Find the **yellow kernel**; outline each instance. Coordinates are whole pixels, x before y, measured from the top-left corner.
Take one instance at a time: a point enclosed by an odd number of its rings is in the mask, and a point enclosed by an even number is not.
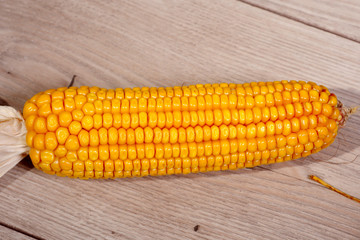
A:
[[[211,126],[214,124],[214,115],[213,111],[207,110],[205,112],[205,119],[206,125]]]
[[[76,110],[72,111],[72,116],[73,120],[79,121],[79,122],[83,119],[84,115],[83,111],[82,111],[79,109],[74,109]]]
[[[64,107],[63,100],[54,100],[51,105],[52,111],[54,114],[58,114],[64,111]],[[50,109],[50,104],[48,104],[48,106]],[[40,107],[39,112],[41,111],[41,109]],[[47,110],[49,113],[49,109],[47,109]],[[40,115],[40,113],[38,114]]]
[[[124,129],[128,129],[131,125],[131,118],[130,114],[126,113],[122,115],[122,126]],[[109,121],[111,117],[112,116],[109,116]]]
[[[290,134],[291,132],[291,122],[287,119],[286,118],[283,122],[283,129],[282,134],[286,136]]]
[[[313,114],[316,115],[320,114],[322,111],[322,103],[320,102],[313,102],[312,105],[313,110]]]
[[[221,110],[217,109],[215,109],[214,112],[214,123],[216,126],[220,126],[223,122],[223,112]]]
[[[294,117],[295,116],[295,112],[294,105],[292,104],[287,104],[285,105],[286,115],[287,119],[290,119]]]
[[[210,95],[206,95],[204,96],[205,104],[205,110],[210,110],[214,107],[212,107],[213,105],[213,101],[211,96]]]
[[[55,159],[51,164],[51,169],[56,172],[60,172],[61,170],[59,162],[59,160],[60,159],[56,158]]]
[[[35,104],[28,102],[24,105],[23,112],[23,116],[26,120],[26,118],[31,115],[36,115],[38,110],[38,108]]]
[[[157,175],[157,169],[158,163],[157,159],[150,159],[150,175]]]
[[[298,137],[300,145],[301,144],[307,144],[309,141],[309,136],[307,131],[305,130],[300,130],[298,133]]]
[[[108,142],[108,130],[104,128],[100,128],[98,131],[99,137],[99,143],[102,144],[107,144]]]
[[[303,115],[303,105],[301,103],[297,102],[293,104],[294,109],[294,113],[295,117],[299,117]]]
[[[170,138],[170,133],[169,129],[164,128],[163,130],[162,128],[162,138],[161,142],[164,143],[168,143]]]
[[[90,146],[96,147],[97,146],[98,146],[100,141],[99,140],[99,135],[97,130],[96,129],[92,129],[91,131],[90,129],[89,136],[89,142]]]
[[[91,147],[87,148],[89,149],[89,159],[94,161],[98,159],[99,157],[99,152],[97,147]]]
[[[56,131],[56,130],[59,126],[58,118],[57,115],[53,114],[51,114],[47,117],[46,121],[47,129],[50,131]],[[34,126],[35,124],[35,120],[37,119],[34,119]]]
[[[264,95],[256,95],[254,101],[255,99],[255,106],[261,108],[265,107],[266,103],[266,99],[265,99]]]
[[[291,92],[287,91],[283,91],[282,94],[282,98],[284,106],[285,105],[292,103],[292,97]]]
[[[36,148],[31,148],[29,152],[29,154],[33,164],[38,164],[40,161],[40,150],[34,149]]]
[[[57,157],[63,157],[67,154],[67,150],[64,145],[59,145],[54,152]]]
[[[322,114],[326,116],[326,117],[330,117],[333,113],[333,107],[329,104],[323,104],[322,109]]]
[[[75,108],[75,102],[73,98],[71,97],[66,97],[64,101],[64,103],[65,111],[70,112],[72,112]]]
[[[58,145],[58,143],[55,133],[51,132],[47,132],[45,136],[45,148],[49,150],[55,150]]]
[[[72,162],[65,158],[60,158],[59,163],[61,169],[64,170],[71,170],[72,168]]]
[[[118,132],[116,128],[112,127],[108,130],[108,140],[109,144],[116,144],[118,141]]]
[[[337,106],[338,102],[337,98],[334,94],[330,94],[328,104],[331,106]]]
[[[268,107],[273,107],[275,105],[275,101],[274,94],[269,93],[265,95],[265,100],[267,108]]]
[[[93,117],[93,127],[96,129],[100,129],[103,125],[103,119],[102,115],[98,114],[95,114]],[[91,121],[90,118],[89,120]]]
[[[319,138],[323,139],[327,136],[329,132],[327,128],[325,127],[317,127],[316,130],[318,134]]]
[[[50,95],[46,94],[42,94],[37,98],[36,103],[36,105],[40,108],[41,106],[45,104],[49,104],[51,103],[51,99]]]
[[[166,123],[166,119],[165,114],[164,112],[158,112],[157,126],[160,128],[163,128],[164,127]]]
[[[288,135],[287,138],[287,144],[291,146],[296,146],[294,145],[298,144],[298,140],[297,135],[296,133],[292,133]]]
[[[220,132],[219,127],[215,126],[212,126],[211,129],[211,140],[218,140],[220,136]]]
[[[87,95],[89,92],[89,87],[85,86],[82,86],[77,89],[77,93],[81,95]]]
[[[118,99],[112,99],[111,102],[111,112],[112,114],[119,113],[120,113],[121,107],[121,101]],[[131,105],[130,103],[130,112],[133,112],[135,107],[136,109],[137,107],[137,101],[136,99],[132,99],[133,101]],[[134,101],[136,104],[136,106],[134,106]]]
[[[276,146],[279,148],[286,146],[287,140],[285,136],[281,135],[277,135],[276,137],[275,135],[276,141]]]
[[[79,141],[77,136],[71,135],[67,138],[67,139],[65,143],[65,147],[70,151],[74,151],[78,149],[79,147]]]
[[[90,141],[90,139],[89,132],[88,132],[85,130],[81,130],[78,135],[80,145],[86,147],[84,146],[88,146]]]
[[[41,150],[45,149],[45,134],[36,134],[34,137],[33,143],[34,147],[35,148],[39,150]]]
[[[85,115],[81,121],[82,128],[83,128],[89,131],[91,129],[94,127],[94,120],[92,116],[87,115],[86,117]]]
[[[257,137],[265,137],[267,132],[267,125],[266,127],[265,123],[261,122],[256,125],[257,129]],[[270,130],[270,126],[268,129]]]
[[[91,103],[94,103],[95,100],[97,100],[97,98],[96,94],[92,93],[91,93],[87,94],[86,98],[87,96],[87,101]]]
[[[95,113],[95,107],[93,103],[88,102],[86,103],[82,106],[82,110],[86,116],[87,115],[93,116]]]
[[[109,159],[109,146],[107,145],[100,145],[99,148],[99,159],[105,161],[105,160]]]
[[[317,117],[313,115],[311,115],[308,117],[309,123],[309,128],[311,129],[316,128],[318,124],[317,119]]]
[[[73,164],[73,168],[74,172],[80,172],[84,171],[85,167],[85,165],[83,161],[76,160],[78,161],[74,161]]]
[[[94,160],[94,170],[99,172],[103,172],[104,170],[104,162],[100,160],[96,160],[95,162]]]
[[[300,129],[300,120],[298,118],[294,118],[290,120],[291,124],[292,133],[293,132],[298,132]]]
[[[82,126],[80,122],[76,121],[72,121],[69,126],[69,130],[70,134],[74,135],[78,135],[78,133],[82,130]]]
[[[113,123],[113,115],[110,113],[104,113],[103,116],[103,126],[107,129],[111,127],[112,127]]]
[[[216,95],[212,95],[212,105],[213,109],[219,109],[220,107],[220,96],[215,94]]]
[[[267,148],[270,150],[275,149],[277,145],[276,138],[273,136],[268,136],[266,137],[267,143]]]
[[[34,128],[35,132],[40,133],[45,133],[47,132],[46,119],[42,117],[37,117],[34,121]]]
[[[28,131],[26,135],[26,142],[29,147],[33,147],[34,141],[34,137],[36,136],[36,132],[34,131]]]
[[[130,128],[131,129],[127,129],[126,135],[127,133],[127,144],[130,145],[134,144],[135,142],[135,137],[134,130]]]
[[[29,130],[33,130],[34,120],[35,122],[36,116],[37,115],[31,115],[27,117],[25,121],[25,125],[28,131]],[[53,115],[52,113],[51,115]]]
[[[45,103],[47,104],[43,104],[38,110],[38,115],[42,117],[47,117],[50,113],[51,115],[52,111],[51,107],[49,103]]]
[[[126,130],[122,128],[121,127],[118,131],[118,144],[125,144],[126,142]]]
[[[182,161],[182,168],[190,168],[191,166],[191,162],[190,158],[183,158]]]
[[[246,132],[246,136],[248,139],[256,137],[256,126],[255,124],[251,124],[247,126]]]
[[[153,141],[153,143],[160,143],[162,140],[162,130],[160,128],[156,127],[157,128],[153,129],[154,136]]]
[[[57,140],[59,144],[64,144],[69,136],[70,134],[67,128],[61,127],[56,130],[56,134]]]
[[[114,161],[110,160],[106,160],[104,163],[105,172],[113,172],[115,170]]]
[[[248,144],[247,149],[248,151],[252,152],[257,151],[257,139],[253,138],[252,139],[248,139],[247,144]]]
[[[319,101],[322,103],[328,103],[329,99],[329,94],[325,92],[321,92],[319,97]]]
[[[314,144],[315,148],[318,149],[322,149],[320,148],[324,145],[324,141],[321,139],[319,139],[315,141]]]
[[[149,127],[148,127],[144,128],[145,143],[151,143],[153,140],[154,135],[153,130]]]
[[[229,137],[229,127],[225,125],[221,125],[219,129],[220,133],[220,139],[228,139]]]
[[[178,130],[175,128],[171,128],[170,131],[170,138],[169,142],[172,143],[176,143],[178,140]]]
[[[79,159],[79,160],[84,161],[88,160],[89,155],[88,154],[88,147],[80,147],[77,151],[77,155]]]
[[[95,112],[95,113],[100,114],[104,113],[103,112],[103,101],[101,100],[95,100],[93,104],[94,104]]]
[[[243,125],[238,125],[236,126],[237,132],[237,138],[240,139],[245,138],[247,134],[247,127]]]
[[[59,115],[59,122],[60,126],[64,127],[68,127],[72,121],[72,117],[71,113],[64,111],[66,112],[61,112]]]
[[[87,98],[83,95],[77,95],[74,97],[75,105],[76,109],[82,109],[83,105],[87,102]]]

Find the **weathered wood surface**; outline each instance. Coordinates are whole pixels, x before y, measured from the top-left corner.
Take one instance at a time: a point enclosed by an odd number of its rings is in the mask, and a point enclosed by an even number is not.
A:
[[[18,231],[10,229],[10,228],[0,225],[0,239],[5,240],[17,239],[18,240],[32,240],[35,239],[29,236],[25,235]]]
[[[347,105],[360,105],[360,45],[355,42],[239,1],[170,1],[0,1],[0,97],[7,99],[11,105],[19,109],[27,99],[39,91],[67,85],[74,73],[78,76],[76,85],[96,85],[109,88],[143,86],[165,86],[195,83],[269,81],[284,79],[310,80],[328,86]],[[50,176],[30,167],[28,162],[24,161],[0,179],[0,223],[39,238],[50,239],[232,239],[358,239],[360,235],[360,205],[307,179],[307,175],[315,174],[350,194],[359,196],[360,157],[355,159],[360,152],[359,115],[354,115],[331,147],[313,157],[254,169],[180,176],[153,177],[129,179],[83,181]],[[326,161],[348,163],[335,165]],[[198,232],[193,230],[199,224]]]
[[[336,34],[342,37],[350,39],[357,42],[360,42],[360,6],[358,0],[343,0],[339,1],[325,0],[311,1],[313,0],[304,0],[300,1],[294,0],[239,0],[241,1],[263,9],[303,23],[316,28]]]

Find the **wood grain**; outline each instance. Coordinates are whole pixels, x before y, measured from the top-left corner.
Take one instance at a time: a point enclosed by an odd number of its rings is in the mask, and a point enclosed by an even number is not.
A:
[[[124,1],[17,1],[0,1],[0,96],[19,110],[27,99],[39,91],[67,85],[74,73],[78,76],[76,85],[96,85],[109,88],[143,86],[167,86],[196,83],[270,81],[285,79],[310,80],[327,86],[347,105],[360,105],[360,44],[238,1],[219,1],[210,3],[206,1]],[[307,179],[307,175],[314,174],[352,195],[359,196],[360,158],[354,159],[360,152],[359,115],[353,115],[333,145],[326,150],[309,158],[254,169],[180,176],[153,177],[129,179],[83,181],[50,176],[32,168],[25,160],[0,180],[0,220],[39,238],[55,239],[265,239],[358,239],[360,235],[360,217],[359,204],[343,197]],[[327,159],[332,162],[347,162],[347,164],[329,164]],[[199,231],[194,231],[195,225],[199,225]]]
[[[17,239],[18,240],[32,240],[35,238],[30,237],[16,231],[10,229],[10,228],[0,225],[0,239],[5,240]]]
[[[360,43],[360,6],[358,1],[354,0],[344,0],[340,1],[322,0],[317,1],[305,0],[302,1],[290,0],[285,1],[281,0],[239,0],[252,5],[278,14],[303,23],[338,35]]]

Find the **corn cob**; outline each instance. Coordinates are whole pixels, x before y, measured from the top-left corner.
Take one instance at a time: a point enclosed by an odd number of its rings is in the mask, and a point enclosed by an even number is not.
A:
[[[182,87],[117,89],[113,90],[87,86],[52,89],[37,94],[25,103],[23,114],[28,132],[26,138],[27,145],[31,148],[29,154],[35,167],[47,173],[80,178],[110,178],[155,175],[181,174],[243,168],[291,160],[307,156],[329,146],[334,140],[344,117],[343,111],[335,96],[325,87],[311,82],[295,81],[278,81],[274,82],[256,82],[241,84],[200,84]]]

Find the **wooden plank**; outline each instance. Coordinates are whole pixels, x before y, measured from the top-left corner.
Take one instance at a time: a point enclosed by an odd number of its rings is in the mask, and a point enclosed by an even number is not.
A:
[[[340,1],[322,0],[317,1],[305,0],[301,1],[293,0],[289,0],[285,1],[281,0],[239,0],[241,1],[266,10],[270,11],[306,24],[338,35],[355,41],[360,42],[360,5],[359,1],[353,0],[344,0]]]
[[[17,239],[18,240],[32,240],[35,239],[31,237],[23,234],[17,231],[15,231],[11,229],[4,226],[0,225],[0,239],[5,240]]]
[[[1,69],[0,84],[2,97],[7,99],[11,105],[21,109],[25,100],[40,90],[67,85],[74,74],[78,75],[77,84],[92,85],[97,84],[102,87],[167,86],[187,83],[228,81],[264,81],[284,79],[303,79],[324,83],[340,92],[342,87],[336,85],[340,79],[348,84],[357,83],[359,72],[358,64],[360,60],[359,54],[354,54],[358,47],[357,43],[346,43],[343,47],[344,40],[326,33],[321,34],[315,29],[307,28],[302,24],[284,20],[270,13],[265,14],[273,20],[269,23],[263,19],[258,19],[259,9],[237,2],[216,3],[205,6],[205,2],[181,4],[148,4],[144,2],[132,3],[125,1],[121,3],[121,8],[111,4],[107,5],[84,1],[80,4],[69,2],[63,7],[59,7],[61,1],[49,4],[41,1],[33,5],[14,2],[12,4],[2,3],[1,28]],[[301,37],[284,35],[283,28],[289,34],[302,33]],[[209,14],[214,19],[210,21],[203,14]],[[213,8],[219,8],[220,13],[216,14]],[[356,92],[348,97],[357,97]],[[191,11],[199,11],[200,16]]]
[[[303,79],[318,82],[331,88],[345,104],[359,105],[360,46],[356,43],[237,1],[224,1],[211,4],[207,1],[166,2],[130,1],[115,2],[87,1],[70,1],[65,4],[61,1],[38,1],[34,4],[20,1],[1,2],[0,27],[0,94],[12,105],[20,109],[25,100],[38,91],[66,85],[74,74],[79,75],[76,85],[98,85],[102,87],[165,86],[187,83],[270,81],[282,79]],[[147,178],[85,181],[49,176],[31,168],[23,162],[0,180],[0,214],[6,223],[45,239],[103,238],[140,239],[213,239],[226,238],[277,239],[281,238],[298,239],[356,239],[360,237],[358,204],[305,179],[308,174],[316,174],[352,195],[357,195],[358,183],[359,159],[350,164],[334,165],[307,159],[300,160],[255,169],[181,176],[151,177]],[[360,130],[356,127],[360,119],[355,114],[343,130],[344,139],[332,161],[351,161],[360,151]],[[313,157],[323,159],[336,152],[335,142],[324,154]],[[193,231],[196,225],[200,226],[198,232]]]
[[[301,235],[303,239],[316,238],[339,238],[354,239],[360,234],[358,204],[317,185],[261,169],[230,172],[223,172],[181,176],[153,177],[138,179],[125,179],[102,181],[85,181],[54,177],[50,177],[35,170],[17,168],[1,180],[2,191],[1,200],[7,211],[1,214],[12,224],[19,224],[24,228],[36,232],[45,239],[55,239],[61,235],[63,239],[73,239],[77,236],[88,238],[154,239],[165,238],[186,239],[232,238],[267,238],[271,239],[288,238],[296,238]],[[200,225],[198,232],[193,231],[195,225]],[[32,191],[25,191],[25,187]]]

